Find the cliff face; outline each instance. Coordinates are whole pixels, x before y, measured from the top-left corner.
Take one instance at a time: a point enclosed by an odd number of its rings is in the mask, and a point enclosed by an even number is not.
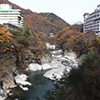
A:
[[[63,28],[67,26],[69,26],[69,24],[60,18],[56,15],[52,13],[43,13],[39,14],[34,12],[29,9],[26,9],[22,8],[19,6],[10,2],[11,1],[5,0],[5,2],[12,5],[13,9],[21,9],[24,14],[24,25],[30,27],[30,29],[34,32],[38,32],[49,33],[53,32],[51,33],[56,33]],[[3,0],[0,0],[0,3],[3,3]]]

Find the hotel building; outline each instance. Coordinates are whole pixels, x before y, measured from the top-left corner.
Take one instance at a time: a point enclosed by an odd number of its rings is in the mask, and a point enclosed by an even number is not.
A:
[[[21,27],[19,28],[23,28],[23,14],[21,10],[19,9],[12,9],[12,6],[8,4],[0,4],[0,24],[4,25],[6,28],[16,28],[14,29]]]
[[[95,31],[96,35],[100,35],[100,3],[97,7],[97,9],[95,9],[92,13],[88,14],[90,13],[86,13],[82,16],[84,16],[84,24],[83,29],[84,33],[85,33],[90,30]]]

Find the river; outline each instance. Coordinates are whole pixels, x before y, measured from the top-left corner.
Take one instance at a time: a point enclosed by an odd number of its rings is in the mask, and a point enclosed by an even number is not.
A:
[[[43,96],[43,94],[44,96],[46,91],[52,89],[50,88],[54,88],[54,86],[52,82],[50,82],[52,81],[48,79],[44,77],[43,78],[43,74],[47,71],[46,70],[44,71],[39,71],[31,72],[27,72],[26,75],[28,76],[28,80],[31,84],[32,82],[32,86],[26,86],[30,89],[28,91],[24,91],[18,86],[10,91],[15,94],[11,96],[6,99],[7,100],[39,100],[38,98],[40,98],[40,100],[46,100],[45,99]]]
[[[47,78],[46,78],[43,76],[45,72],[49,71],[47,70],[42,71],[44,70],[40,71],[31,72],[33,71],[25,73],[28,77],[28,82],[29,82],[33,85],[31,86],[26,86],[30,89],[28,91],[24,91],[18,86],[15,88],[11,89],[11,93],[13,93],[13,95],[8,97],[6,100],[46,100],[44,97],[45,94],[47,90],[49,90],[53,88],[55,88],[51,80]],[[71,68],[73,64],[68,59],[64,59],[62,62],[63,65],[66,66],[66,62]],[[56,55],[56,53],[54,52],[52,53],[54,57],[54,55],[58,56],[60,56],[58,54]]]

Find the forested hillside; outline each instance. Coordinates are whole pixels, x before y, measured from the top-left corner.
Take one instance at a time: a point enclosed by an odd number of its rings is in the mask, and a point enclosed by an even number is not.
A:
[[[64,28],[60,31],[59,32],[55,37],[56,43],[59,49],[63,49],[63,51],[67,50],[68,51],[72,50],[73,51],[76,53],[78,58],[81,57],[82,60],[80,61],[79,62],[78,68],[74,67],[73,67],[69,73],[66,73],[68,71],[65,71],[65,75],[63,77],[60,81],[58,79],[55,85],[56,87],[57,88],[48,91],[45,96],[46,100],[82,100],[100,100],[100,37],[95,35],[95,32],[91,31],[86,32],[88,33],[84,33],[80,32],[82,31],[81,27],[77,26],[78,25],[74,25],[69,27]]]
[[[44,34],[40,33],[41,34],[39,35],[39,33],[37,34],[32,33],[29,29],[30,28],[26,28],[26,30],[24,30],[24,31],[20,29],[16,30],[11,30],[9,31],[1,25],[0,26],[0,81],[2,81],[6,75],[5,75],[7,71],[8,75],[10,73],[12,73],[10,74],[15,73],[16,69],[17,70],[21,73],[21,72],[25,71],[25,69],[27,66],[27,64],[32,62],[33,60],[36,61],[36,62],[41,64],[40,59],[43,55],[43,54],[48,53],[48,49],[47,51],[45,44],[42,40],[43,39],[44,41],[43,37],[41,40],[40,35],[42,38],[43,36],[45,38]],[[29,62],[26,62],[27,61]]]
[[[41,13],[37,14],[45,18],[51,22],[52,23],[53,23],[58,27],[63,28],[71,25],[69,25],[69,24],[62,19],[56,15],[52,13]]]
[[[34,12],[29,9],[26,9],[22,8],[19,6],[10,2],[11,1],[5,0],[6,3],[8,3],[12,5],[13,9],[21,9],[24,14],[24,25],[29,27],[31,30],[31,31],[36,32],[51,33],[56,33],[60,30],[62,30],[60,29],[66,27],[67,24],[69,27],[69,24],[68,24],[61,19],[57,16],[56,17],[57,18],[59,19],[55,20],[55,16],[54,14],[50,14],[50,18],[53,18],[51,19],[56,21],[51,21],[49,18],[49,20],[46,18],[39,15],[37,14],[39,13]],[[0,0],[0,4],[1,3],[5,2],[2,0]]]
[[[91,31],[86,32],[88,33],[83,33],[83,25],[73,25],[71,26],[63,20],[56,15],[52,13],[41,13],[39,14],[34,12],[29,9],[25,9],[18,6],[6,0],[6,3],[12,4],[14,10],[15,9],[21,9],[24,14],[24,21],[25,29],[23,30],[19,28],[18,30],[8,30],[0,24],[0,88],[6,84],[8,87],[2,89],[5,91],[9,88],[10,88],[10,84],[12,80],[14,83],[14,76],[15,76],[20,73],[23,73],[27,67],[29,63],[37,63],[42,64],[40,59],[44,56],[42,55],[49,54],[50,52],[48,48],[47,50],[46,43],[47,42],[48,42],[55,45],[56,46],[56,50],[62,50],[62,54],[63,56],[65,52],[69,52],[73,51],[77,56],[78,57],[73,60],[79,59],[79,64],[77,67],[73,66],[69,73],[66,69],[64,74],[61,79],[62,80],[56,80],[56,82],[53,81],[55,86],[55,88],[47,91],[45,96],[46,100],[100,100],[100,37],[95,35],[95,32]],[[43,33],[51,33],[49,32],[58,33],[52,37]],[[0,0],[0,3],[3,3],[3,0]],[[12,75],[12,77],[9,76]],[[81,56],[81,61],[80,59]]]

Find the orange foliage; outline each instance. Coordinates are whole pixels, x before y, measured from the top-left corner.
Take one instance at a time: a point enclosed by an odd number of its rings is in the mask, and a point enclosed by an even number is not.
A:
[[[4,50],[2,51],[6,51],[11,50],[12,44],[11,46],[12,40],[12,35],[13,37],[12,33],[11,33],[5,28],[1,26],[0,27],[0,47]]]
[[[84,33],[79,32],[75,30],[74,31],[72,27],[74,26],[70,26],[70,27],[63,28],[57,35],[57,45],[61,48],[65,50],[66,49],[72,49],[74,51],[79,53],[80,50],[82,54],[84,52],[86,48],[85,49],[87,41],[85,36]]]
[[[41,45],[42,45],[42,41],[39,41],[38,44]]]

